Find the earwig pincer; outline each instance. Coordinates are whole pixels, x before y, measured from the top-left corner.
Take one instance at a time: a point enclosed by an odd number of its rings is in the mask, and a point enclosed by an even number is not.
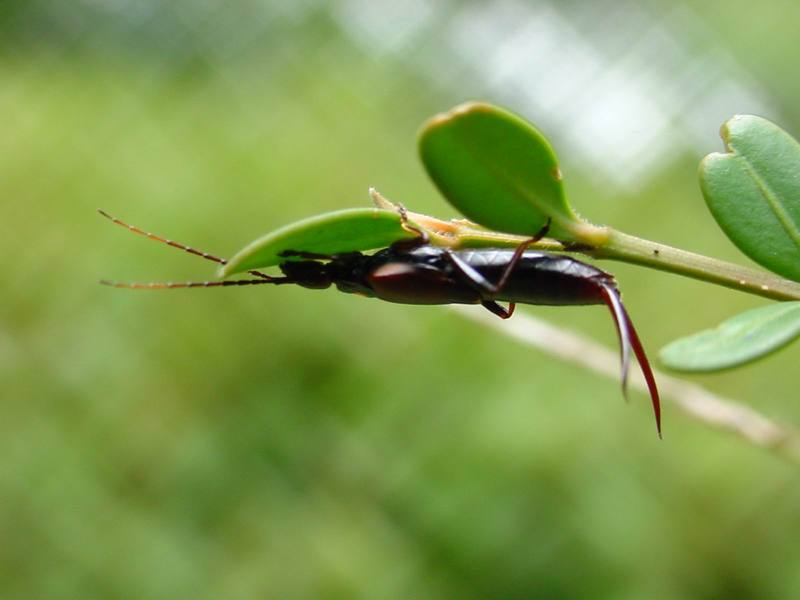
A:
[[[528,249],[547,234],[549,224],[515,249],[488,248],[456,250],[430,244],[426,232],[409,223],[403,208],[399,206],[403,227],[414,233],[415,237],[398,241],[371,254],[352,252],[336,254],[320,254],[289,249],[280,254],[287,260],[278,264],[283,276],[272,276],[256,270],[247,271],[253,279],[174,283],[123,283],[104,281],[100,283],[117,287],[139,289],[164,289],[198,287],[218,287],[269,284],[293,284],[312,289],[323,289],[335,286],[338,290],[396,303],[424,305],[457,304],[479,304],[501,318],[510,318],[517,303],[536,305],[581,305],[604,304],[609,308],[615,324],[621,348],[621,380],[624,394],[626,390],[631,353],[636,356],[650,393],[659,437],[661,433],[660,399],[654,376],[642,344],[623,304],[615,279],[611,274],[568,256]],[[100,211],[107,218],[131,231],[223,265],[228,261],[136,228]],[[500,302],[510,303],[507,309]]]

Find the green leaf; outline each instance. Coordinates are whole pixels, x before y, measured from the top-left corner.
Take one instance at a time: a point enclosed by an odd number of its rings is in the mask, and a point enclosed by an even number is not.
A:
[[[709,208],[722,229],[740,250],[756,262],[776,273],[800,282],[800,144],[784,131],[768,120],[756,116],[744,115],[734,117],[723,125],[721,132],[727,152],[710,154],[701,163],[699,172],[701,187]]]
[[[486,103],[470,102],[456,107],[449,112],[435,116],[420,130],[419,151],[427,172],[445,198],[466,217],[489,229],[520,235],[534,235],[551,218],[551,235],[559,239],[575,240],[574,225],[582,225],[565,199],[561,173],[555,153],[544,136],[528,122],[509,112]]]
[[[755,360],[775,351],[788,344],[800,335],[800,302],[783,302],[747,311],[725,321],[716,328],[703,331],[691,336],[674,341],[661,350],[660,358],[664,365],[674,370],[688,372],[710,372],[735,367]]]
[[[280,255],[287,250],[329,254],[368,250],[387,246],[396,241],[416,236],[402,227],[400,216],[397,212],[371,208],[356,208],[321,214],[283,227],[256,240],[237,253],[219,272],[220,276],[225,277],[252,269],[266,268],[292,259]]]

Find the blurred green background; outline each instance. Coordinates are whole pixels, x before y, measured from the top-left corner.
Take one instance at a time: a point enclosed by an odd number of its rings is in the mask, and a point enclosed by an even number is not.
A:
[[[665,408],[665,440],[656,439],[648,399],[638,394],[625,406],[616,381],[601,378],[500,337],[442,307],[410,307],[298,288],[131,292],[100,287],[96,280],[209,279],[214,265],[125,233],[96,215],[97,206],[156,233],[227,256],[267,230],[322,211],[368,204],[368,185],[420,212],[454,216],[424,175],[415,153],[415,131],[428,116],[472,97],[506,105],[541,126],[560,153],[572,203],[585,217],[648,238],[746,264],[718,230],[703,204],[694,175],[699,158],[721,148],[717,127],[735,112],[761,113],[800,135],[800,81],[796,70],[800,8],[794,1],[594,2],[319,0],[180,1],[130,0],[4,0],[0,5],[0,248],[8,266],[0,286],[0,598],[800,598],[800,484],[797,467]],[[627,265],[604,264],[617,274],[634,320],[650,350],[763,300]],[[732,373],[694,379],[790,424],[800,424],[795,347],[767,361]],[[604,308],[522,308],[614,347],[614,329]]]

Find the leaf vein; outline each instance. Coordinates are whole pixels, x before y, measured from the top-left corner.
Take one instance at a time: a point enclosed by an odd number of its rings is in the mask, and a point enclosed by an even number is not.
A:
[[[789,214],[785,209],[779,197],[773,190],[769,184],[757,171],[746,157],[740,154],[743,163],[749,175],[755,182],[784,230],[798,248],[800,248],[800,229]]]

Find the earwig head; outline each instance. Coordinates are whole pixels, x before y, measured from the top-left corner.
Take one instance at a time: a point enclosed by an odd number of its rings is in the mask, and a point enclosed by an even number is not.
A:
[[[334,263],[325,264],[314,261],[302,261],[298,262],[287,262],[280,265],[281,270],[290,282],[311,289],[325,289],[335,284],[336,288],[341,292],[370,297],[374,296],[372,289],[363,283],[359,277],[348,271],[340,272]]]
[[[294,283],[306,288],[315,289],[324,289],[329,287],[332,282],[331,276],[325,264],[315,261],[306,260],[302,261],[288,261],[280,264],[280,268],[284,275]]]
[[[315,260],[288,261],[278,265],[288,281],[307,288],[316,289],[324,289],[334,284],[339,291],[371,297],[375,295],[367,283],[364,274],[364,261],[369,258],[358,252],[346,253],[328,256],[309,253],[290,252],[289,256],[321,257],[329,262],[322,262]]]

